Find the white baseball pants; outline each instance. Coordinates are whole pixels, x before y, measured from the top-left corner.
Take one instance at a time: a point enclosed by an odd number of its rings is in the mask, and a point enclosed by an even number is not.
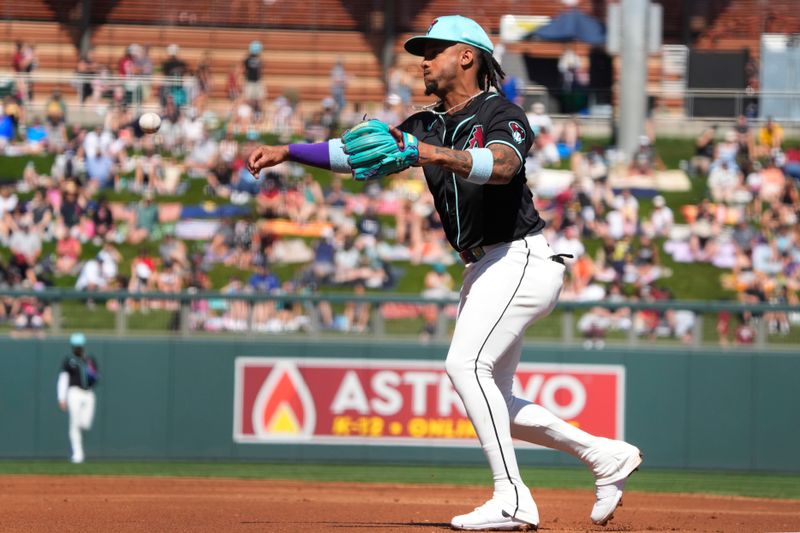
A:
[[[95,410],[95,393],[91,390],[85,390],[76,386],[71,386],[67,392],[67,407],[69,415],[69,436],[72,452],[72,462],[82,462],[85,458],[82,441],[82,431],[90,429],[92,424]]]
[[[488,252],[480,260],[466,267],[457,322],[446,362],[446,370],[464,404],[492,470],[495,488],[494,498],[506,504],[512,516],[529,506],[530,493],[521,479],[512,442],[512,437],[570,453],[592,466],[587,460],[588,449],[597,439],[560,419],[542,407],[512,395],[513,378],[520,359],[524,332],[530,324],[550,313],[557,301],[563,282],[565,266],[549,258],[554,254],[543,235],[534,235],[509,243],[484,247]]]

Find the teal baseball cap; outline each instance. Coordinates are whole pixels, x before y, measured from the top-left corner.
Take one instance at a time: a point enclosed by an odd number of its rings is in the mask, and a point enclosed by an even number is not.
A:
[[[482,27],[472,19],[458,15],[437,17],[428,28],[426,35],[412,37],[404,43],[404,47],[407,52],[417,56],[423,56],[426,43],[431,40],[458,42],[470,45],[490,53],[493,53],[493,45],[489,37]]]
[[[84,347],[86,343],[86,336],[82,333],[73,333],[70,337],[70,344],[75,347]]]

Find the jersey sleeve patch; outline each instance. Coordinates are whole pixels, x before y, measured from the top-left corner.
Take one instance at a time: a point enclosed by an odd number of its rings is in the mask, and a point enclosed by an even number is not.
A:
[[[515,121],[509,121],[508,126],[513,140],[516,144],[521,145],[523,144],[527,136],[526,132],[526,128],[522,126],[519,122]]]

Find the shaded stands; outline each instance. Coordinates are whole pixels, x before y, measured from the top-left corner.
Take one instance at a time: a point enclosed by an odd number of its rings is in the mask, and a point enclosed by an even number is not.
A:
[[[214,26],[249,26],[254,27],[355,30],[360,28],[375,3],[370,0],[307,0],[300,2],[292,0],[269,0],[265,1],[239,0],[92,0],[91,19],[93,24],[144,24]],[[62,23],[77,22],[80,14],[81,0],[28,0],[20,3],[5,2],[0,17],[7,19],[49,21],[57,20]]]
[[[343,59],[348,73],[354,77],[348,88],[348,98],[354,101],[362,100],[381,101],[384,93],[380,65],[363,33],[355,31],[319,31],[200,28],[106,24],[96,29],[92,36],[94,59],[115,69],[127,46],[133,42],[150,45],[152,62],[158,67],[165,58],[165,47],[172,43],[180,45],[180,56],[193,68],[208,53],[213,79],[211,99],[225,100],[226,77],[232,66],[241,62],[246,54],[247,43],[258,38],[264,45],[264,75],[271,98],[289,89],[296,90],[303,101],[318,101],[330,94],[330,71],[339,56]],[[21,22],[14,21],[0,24],[2,39],[0,51],[10,58],[16,40],[34,42],[39,63],[36,75],[45,77],[59,75],[69,78],[77,63],[78,54],[70,39],[69,33],[58,23]],[[37,81],[37,99],[47,97],[56,87],[66,94],[73,90],[68,79],[63,82]],[[10,75],[10,60],[0,70],[0,75]]]
[[[760,37],[762,33],[783,33],[787,34],[800,33],[800,11],[796,0],[772,0],[765,2],[758,0],[733,0],[721,10],[715,21],[702,32],[696,42],[695,48],[702,50],[734,50],[749,49],[751,57],[759,58],[760,53]]]

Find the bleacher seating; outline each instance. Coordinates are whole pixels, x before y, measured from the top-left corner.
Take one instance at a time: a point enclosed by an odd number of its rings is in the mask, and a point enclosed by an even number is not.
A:
[[[294,88],[303,101],[318,101],[329,94],[329,73],[339,57],[353,78],[348,90],[348,101],[380,101],[384,95],[380,58],[382,21],[379,4],[370,0],[309,0],[297,3],[291,0],[266,0],[260,3],[242,0],[176,0],[154,4],[151,0],[93,0],[92,7],[94,58],[114,69],[126,46],[133,42],[149,45],[155,66],[164,60],[166,46],[175,43],[181,47],[181,55],[193,69],[204,57],[210,61],[213,87],[212,99],[224,99],[226,76],[233,65],[243,60],[248,42],[259,39],[264,45],[265,78],[271,97]],[[58,74],[69,78],[78,60],[76,23],[79,3],[56,3],[45,0],[33,0],[19,4],[7,3],[2,14],[0,53],[10,59],[16,41],[35,42],[38,61],[37,74],[45,76]],[[712,3],[707,14],[708,27],[698,36],[697,49],[736,50],[749,47],[751,55],[758,57],[761,32],[800,32],[800,15],[793,0],[735,0]],[[477,5],[470,0],[413,0],[396,3],[395,26],[399,33],[394,47],[401,65],[416,65],[420,60],[403,52],[402,44],[408,36],[424,32],[433,17],[443,14],[464,13],[486,26],[498,40],[500,16],[506,14],[555,16],[566,8],[561,3],[542,0],[498,0]],[[689,9],[682,0],[659,0],[664,7],[664,43],[674,42],[683,36],[684,9]],[[549,58],[561,56],[566,43],[524,42],[507,45],[507,51]],[[660,57],[652,55],[648,69],[648,90],[658,92],[663,76]],[[37,81],[37,96],[46,97],[53,88],[70,91],[69,81],[57,82]],[[605,3],[580,0],[577,7],[601,19],[605,18]],[[413,95],[418,102],[427,101],[421,83],[413,84]],[[10,74],[10,60],[0,64],[0,77]],[[588,45],[573,43],[578,54],[588,54]],[[682,108],[680,99],[666,101],[669,107]],[[615,81],[620,70],[615,61]]]

